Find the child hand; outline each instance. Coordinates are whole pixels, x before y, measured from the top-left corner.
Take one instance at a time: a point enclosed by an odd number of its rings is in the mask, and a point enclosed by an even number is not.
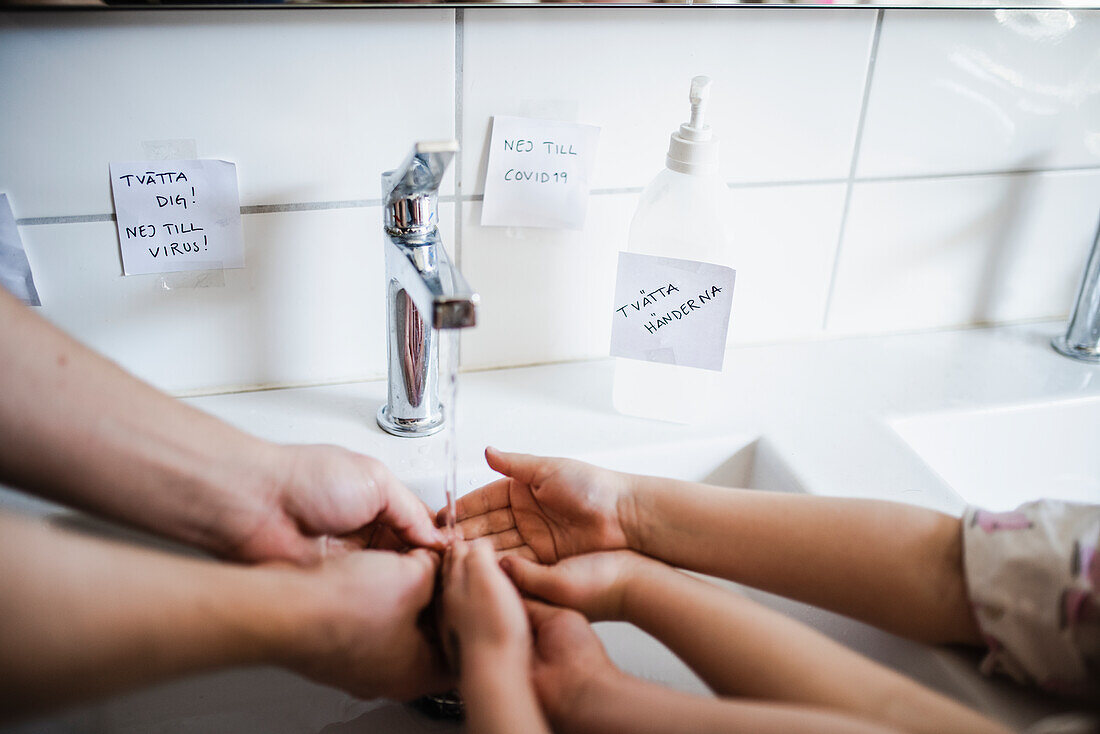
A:
[[[585,703],[597,706],[605,705],[599,689],[622,675],[608,657],[599,639],[581,614],[576,612],[529,600],[524,604],[536,639],[532,675],[540,702],[555,728],[568,728],[569,719],[586,708]]]
[[[619,516],[629,513],[631,477],[577,461],[506,453],[488,447],[486,457],[490,467],[506,476],[459,499],[456,506],[458,526],[464,538],[488,537],[501,555],[518,555],[544,563],[551,563],[580,553],[628,548],[627,530]],[[446,516],[444,509],[437,518],[441,525]]]
[[[627,583],[647,559],[631,551],[612,551],[578,556],[560,561],[554,565],[541,565],[517,556],[509,556],[502,559],[500,564],[519,590],[552,603],[579,611],[592,621],[623,619],[623,598]]]
[[[531,638],[527,618],[519,594],[499,567],[490,543],[486,541],[465,542],[457,541],[445,554],[443,565],[442,615],[443,645],[453,667],[464,679],[476,669],[497,668],[509,664],[517,665],[526,677],[530,659]]]

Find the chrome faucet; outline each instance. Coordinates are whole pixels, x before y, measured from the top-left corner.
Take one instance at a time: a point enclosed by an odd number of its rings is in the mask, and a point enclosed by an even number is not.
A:
[[[446,169],[458,149],[457,141],[418,142],[398,169],[382,173],[384,209],[388,372],[388,402],[378,410],[377,420],[379,427],[396,436],[426,436],[441,430],[445,419],[439,401],[439,330],[474,326],[479,298],[452,263],[443,246],[437,225],[438,190]]]
[[[1071,314],[1066,333],[1053,339],[1051,344],[1059,353],[1078,360],[1093,363],[1100,363],[1100,227],[1099,225],[1092,249],[1084,271],[1075,306]]]

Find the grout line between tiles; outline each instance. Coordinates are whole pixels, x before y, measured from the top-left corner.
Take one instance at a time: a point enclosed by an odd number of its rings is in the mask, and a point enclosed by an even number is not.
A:
[[[361,208],[376,206],[381,206],[382,199],[369,199],[334,201],[292,203],[268,205],[253,205],[240,207],[241,215],[254,214],[281,213],[303,211],[317,211],[334,209]]]
[[[998,176],[1028,175],[1052,173],[1069,173],[1083,171],[1095,171],[1100,170],[1100,166],[1092,164],[1083,165],[1039,168],[1034,167],[1026,168],[991,170],[933,174],[915,174],[855,177],[854,183],[881,183],[902,182],[926,180],[949,180]]]
[[[590,190],[590,195],[605,195],[628,194],[639,193],[644,190],[644,186],[635,186],[633,187],[621,187],[615,188],[593,189]]]
[[[105,214],[76,215],[60,216],[32,217],[16,219],[16,224],[21,226],[38,225],[68,224],[89,223],[94,222],[115,221],[115,216],[112,212]]]
[[[455,59],[454,63],[455,75],[455,137],[459,144],[454,163],[455,171],[455,189],[454,260],[457,267],[462,270],[462,235],[464,227],[463,208],[463,156],[464,152],[463,127],[463,82],[464,60],[464,8],[455,8]]]
[[[829,281],[821,327],[826,330],[833,301],[852,194],[854,186],[862,139],[867,113],[884,15],[884,11],[880,8],[876,13],[872,41],[869,54],[861,103],[846,189],[842,206],[841,218]]]
[[[733,182],[727,183],[727,187],[734,190],[752,188],[766,188],[839,184],[847,183],[848,179],[846,176],[841,178],[821,179],[791,180],[782,180],[755,182]]]
[[[731,189],[850,184],[953,180],[982,177],[1090,172],[1100,172],[1100,165],[1080,165],[1058,167],[1009,169],[937,174],[919,174],[888,176],[740,182],[728,182],[727,186]],[[359,199],[244,206],[240,208],[242,215],[365,208],[381,206],[381,199]],[[22,226],[89,223],[115,221],[114,213],[30,217],[16,219],[17,225]],[[456,203],[456,216],[461,212],[461,203],[480,202],[484,198],[482,194],[468,195],[439,195],[440,203]],[[641,193],[644,186],[594,189],[589,192],[593,196]],[[461,189],[461,179],[456,177],[456,191]],[[456,246],[460,240],[460,229],[456,229]],[[456,168],[460,162],[456,155]],[[461,174],[456,169],[456,176]]]

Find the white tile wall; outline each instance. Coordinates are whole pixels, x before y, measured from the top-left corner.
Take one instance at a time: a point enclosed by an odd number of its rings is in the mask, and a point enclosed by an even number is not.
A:
[[[480,324],[465,336],[464,363],[468,370],[606,355],[615,255],[623,245],[638,193],[661,167],[669,133],[685,118],[689,77],[705,72],[716,80],[711,122],[723,139],[723,170],[731,188],[730,220],[739,256],[734,335],[737,344],[1052,316],[1066,312],[1097,219],[1100,184],[1100,11],[938,11],[778,8],[482,8],[457,13],[451,9],[27,13],[0,13],[0,184],[21,219],[109,214],[107,163],[113,158],[141,158],[143,141],[193,137],[202,155],[237,161],[244,207],[328,201],[328,209],[244,215],[248,267],[226,273],[222,287],[163,290],[159,276],[122,277],[113,221],[21,225],[48,317],[132,371],[173,392],[377,377],[385,371],[379,207],[339,204],[378,197],[378,173],[400,162],[414,139],[462,136],[462,205],[443,204],[444,240],[456,248],[467,278],[484,296]],[[603,128],[588,225],[582,232],[481,228],[478,220],[490,117],[498,113],[574,118]],[[1085,167],[1077,172],[985,176],[980,172]]]
[[[1076,166],[1100,166],[1100,15],[1097,11],[1052,9],[1039,11],[888,11],[884,20],[859,160],[859,176],[925,175],[973,171],[1000,171]]]
[[[479,227],[480,205],[470,206],[465,222],[464,267],[468,279],[477,283],[483,299],[479,327],[464,337],[464,362],[468,369],[608,356],[617,255],[625,246],[630,221],[638,200],[638,194],[601,195],[583,233],[520,228]],[[730,235],[737,274],[734,302],[732,341],[738,344],[794,339],[819,334],[822,326],[830,271],[838,235],[845,187],[840,184],[736,188],[730,192]]]
[[[735,344],[790,340],[819,335],[823,325],[832,265],[835,257],[846,187],[842,184],[808,185],[734,189],[731,193],[732,209],[730,234],[737,256],[737,270],[731,338]]]
[[[1062,315],[1069,310],[1097,225],[1100,197],[1100,171],[1093,171],[857,184],[854,189],[840,259],[828,327],[835,333],[887,332]]]
[[[93,348],[112,357],[131,372],[167,390],[181,392],[375,378],[386,374],[380,209],[373,207],[329,211],[247,215],[243,217],[247,268],[224,271],[224,280],[215,277],[212,287],[165,289],[160,275],[122,277],[114,222],[23,227],[22,235],[44,304],[42,313]],[[440,213],[453,223],[453,204],[443,204]]]
[[[468,280],[480,292],[482,303],[478,326],[463,336],[463,364],[468,369],[608,356],[617,252],[624,247],[631,216],[639,198],[637,194],[603,195],[589,209],[585,231],[567,231],[525,228],[480,227],[481,206],[478,202],[464,206],[463,269]]]
[[[253,11],[86,12],[70,14],[5,14],[0,17],[0,66],[5,114],[0,117],[0,188],[19,194],[20,218],[112,212],[107,165],[110,160],[141,160],[144,140],[195,139],[199,156],[236,161],[242,205],[380,198],[379,172],[400,163],[413,140],[454,136],[454,11],[446,9],[363,12],[340,10],[284,12],[277,9]],[[400,79],[416,79],[414,86],[397,83]]]
[[[752,181],[845,178],[848,174],[875,15],[861,10],[809,10],[798,17],[771,9],[738,9],[734,14],[723,8],[649,8],[628,18],[621,8],[498,9],[465,10],[465,59],[463,85],[464,194],[482,192],[491,116],[521,114],[534,107],[576,116],[576,120],[603,128],[593,188],[644,186],[663,166],[670,134],[689,117],[688,93],[691,76],[707,73],[714,81],[709,122],[723,141],[723,175],[729,181]]]

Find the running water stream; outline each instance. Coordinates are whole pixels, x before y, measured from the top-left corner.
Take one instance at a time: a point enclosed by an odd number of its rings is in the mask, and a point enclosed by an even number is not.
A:
[[[444,329],[438,331],[439,343],[439,394],[444,421],[444,450],[443,461],[445,502],[448,509],[446,531],[448,546],[458,538],[455,523],[456,511],[458,454],[456,408],[461,329]],[[451,719],[462,719],[465,704],[457,690],[438,695],[429,695],[417,701],[415,705],[433,716]]]
[[[440,396],[444,422],[444,483],[445,499],[448,510],[447,517],[448,543],[457,538],[455,526],[456,514],[458,456],[457,433],[457,387],[461,337],[461,329],[447,329],[439,331],[440,343]]]

